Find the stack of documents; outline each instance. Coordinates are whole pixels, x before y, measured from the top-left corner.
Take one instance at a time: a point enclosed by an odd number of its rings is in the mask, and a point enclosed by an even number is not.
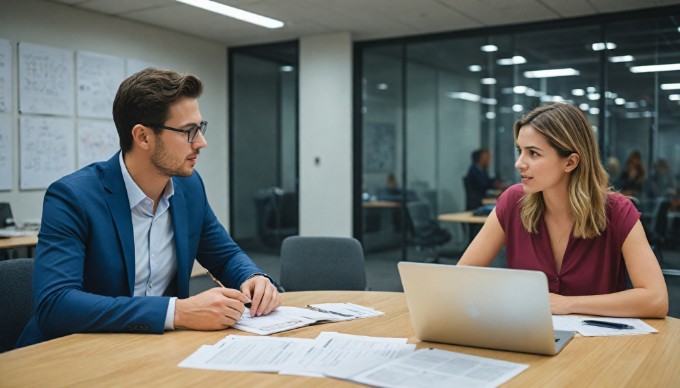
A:
[[[242,336],[231,335],[214,345],[205,345],[180,363],[179,367],[232,371],[273,372],[284,374],[318,377],[332,377],[381,387],[414,386],[440,387],[463,386],[496,386],[506,382],[526,369],[527,365],[495,360],[436,349],[423,349],[414,352],[415,344],[406,344],[407,338],[390,338],[359,336],[330,332],[323,332],[315,339]]]
[[[282,306],[275,311],[266,316],[250,317],[250,313],[247,308],[242,316],[232,327],[244,331],[261,335],[267,335],[306,326],[317,323],[343,321],[385,315],[382,312],[358,305],[350,303],[325,303],[319,304],[309,305],[305,308]]]

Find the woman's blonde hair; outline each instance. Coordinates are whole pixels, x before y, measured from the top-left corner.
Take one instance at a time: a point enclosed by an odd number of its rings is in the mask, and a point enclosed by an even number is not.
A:
[[[522,127],[529,125],[544,136],[561,157],[567,157],[573,153],[579,155],[580,161],[569,177],[568,189],[570,206],[574,219],[574,237],[579,238],[593,238],[601,235],[607,226],[606,197],[609,191],[608,184],[608,176],[600,161],[599,152],[591,125],[578,107],[564,103],[553,103],[536,108],[517,120],[514,126],[514,137],[516,141]],[[530,233],[536,233],[539,222],[546,210],[542,192],[526,194],[521,201],[521,219],[524,227]]]

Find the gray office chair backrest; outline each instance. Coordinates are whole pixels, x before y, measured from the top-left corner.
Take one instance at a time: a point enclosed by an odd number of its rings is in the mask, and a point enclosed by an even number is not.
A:
[[[282,287],[287,291],[334,290],[366,290],[366,278],[363,249],[360,243],[355,239],[351,238],[323,237],[307,237],[294,236],[284,239],[281,248],[281,267],[280,282]]]
[[[430,226],[434,220],[434,218],[432,214],[428,203],[423,201],[413,201],[406,204],[408,214],[411,222],[414,234],[420,234],[422,230]]]
[[[0,352],[8,351],[13,349],[21,333],[31,317],[33,312],[32,291],[32,280],[34,261],[33,259],[12,259],[8,260],[0,261]]]

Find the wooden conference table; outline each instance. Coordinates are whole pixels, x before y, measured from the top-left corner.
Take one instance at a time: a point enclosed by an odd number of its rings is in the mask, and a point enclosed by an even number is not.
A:
[[[544,386],[595,386],[599,387],[632,386],[658,387],[677,386],[680,380],[680,320],[672,318],[645,321],[659,330],[660,334],[608,337],[575,337],[557,356],[545,356],[431,343],[419,342],[414,336],[404,295],[400,293],[378,292],[339,292],[318,291],[314,292],[293,292],[283,294],[283,305],[304,307],[307,303],[350,302],[378,309],[387,314],[379,317],[312,326],[274,335],[284,337],[315,338],[322,330],[382,337],[406,337],[419,348],[434,347],[480,356],[528,364],[528,369],[507,383],[511,387]],[[125,334],[76,334],[28,347],[0,354],[0,387],[53,386],[172,386],[287,387],[348,387],[357,385],[335,379],[288,376],[273,374],[216,371],[180,368],[177,364],[204,344],[214,344],[229,334],[251,335],[234,329],[215,332],[175,331],[159,335]]]

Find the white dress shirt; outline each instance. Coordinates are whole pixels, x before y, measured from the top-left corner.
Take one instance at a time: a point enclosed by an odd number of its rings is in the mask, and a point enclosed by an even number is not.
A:
[[[153,296],[162,296],[170,283],[175,276],[177,268],[173,226],[169,209],[170,204],[169,200],[174,195],[174,188],[172,180],[168,181],[155,212],[153,211],[154,201],[147,196],[143,192],[131,177],[123,161],[122,151],[119,156],[119,160],[130,206],[133,230],[135,253],[134,297]],[[165,321],[165,329],[174,329],[174,315],[176,298],[172,297],[169,303]]]

